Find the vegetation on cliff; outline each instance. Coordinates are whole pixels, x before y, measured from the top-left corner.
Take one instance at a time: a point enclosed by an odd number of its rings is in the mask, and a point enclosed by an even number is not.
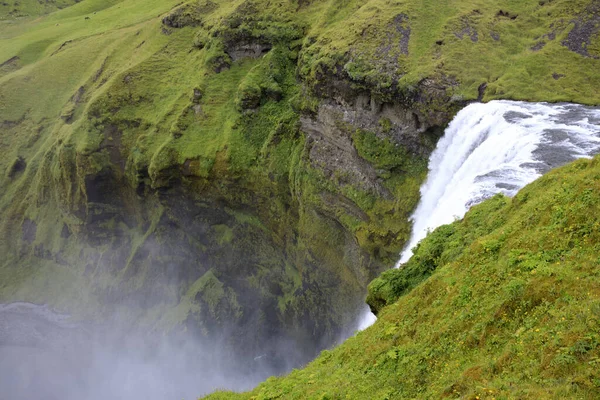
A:
[[[315,361],[285,377],[271,378],[250,393],[238,394],[219,392],[207,398],[214,399],[336,398],[371,399],[438,398],[497,399],[524,398],[569,398],[596,399],[600,394],[600,285],[598,280],[600,255],[600,161],[598,157],[593,160],[581,160],[551,172],[525,188],[512,200],[499,195],[471,209],[463,219],[437,229],[421,242],[406,269],[392,270],[370,285],[372,298],[384,299],[385,307],[378,302],[371,303],[379,312],[378,322],[332,350],[323,352]],[[399,284],[404,279],[410,284]]]
[[[0,152],[0,301],[20,300],[47,302],[71,312],[109,314],[117,310],[156,331],[178,326],[207,336],[229,331],[230,343],[251,358],[273,347],[271,339],[284,336],[311,348],[303,357],[334,341],[354,317],[370,280],[392,263],[411,232],[408,217],[418,200],[418,189],[426,173],[426,158],[451,116],[468,101],[502,98],[600,103],[598,0],[511,1],[501,6],[485,1],[371,1],[204,0],[181,3],[175,0],[97,0],[38,2],[8,2],[0,8]]]

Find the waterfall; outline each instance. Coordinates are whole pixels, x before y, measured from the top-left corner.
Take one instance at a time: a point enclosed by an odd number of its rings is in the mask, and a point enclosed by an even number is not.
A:
[[[463,217],[470,207],[498,193],[513,196],[523,187],[551,169],[565,164],[578,158],[589,157],[600,152],[600,109],[571,104],[530,103],[510,101],[493,101],[485,104],[479,103],[469,105],[460,111],[448,127],[430,158],[428,178],[421,188],[421,201],[412,216],[413,226],[411,238],[396,265],[398,267],[412,257],[412,249],[429,231]]]
[[[574,104],[531,103],[511,101],[493,101],[488,103],[474,103],[461,110],[447,128],[430,157],[428,178],[420,189],[421,201],[411,217],[413,224],[411,237],[396,265],[396,269],[411,258],[414,247],[433,229],[463,217],[470,207],[498,193],[513,196],[523,187],[549,170],[579,158],[589,157],[600,152],[600,109]],[[363,312],[360,327],[369,326],[376,318],[369,312]]]

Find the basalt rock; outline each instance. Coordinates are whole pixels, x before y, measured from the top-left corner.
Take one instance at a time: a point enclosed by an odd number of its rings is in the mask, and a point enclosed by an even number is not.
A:
[[[600,1],[594,0],[583,12],[570,22],[574,25],[567,37],[561,44],[570,50],[579,54],[585,57],[600,59],[600,52],[596,51],[590,50],[592,40],[600,34]]]

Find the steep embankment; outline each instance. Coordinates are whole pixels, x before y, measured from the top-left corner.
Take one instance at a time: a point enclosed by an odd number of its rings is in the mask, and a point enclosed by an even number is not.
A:
[[[502,98],[600,103],[598,0],[514,2],[502,7],[483,1],[459,1],[444,5],[436,1],[370,2],[203,1],[181,4],[176,1],[142,0],[105,1],[85,0],[44,17],[16,19],[3,9],[0,24],[0,243],[0,301],[48,302],[71,312],[101,316],[121,312],[125,319],[158,330],[179,326],[206,336],[226,337],[247,360],[264,353],[278,353],[275,338],[284,337],[303,347],[298,359],[307,359],[352,321],[364,295],[367,282],[392,263],[411,233],[407,217],[418,201],[418,188],[426,173],[425,160],[445,124],[466,101]]]
[[[471,209],[462,220],[438,228],[421,243],[405,268],[388,271],[370,285],[371,306],[380,314],[375,325],[351,338],[334,350],[324,352],[311,364],[282,378],[271,378],[248,394],[216,393],[210,399],[249,398],[255,399],[350,398],[356,399],[445,398],[495,399],[510,398],[571,398],[594,399],[600,395],[600,280],[600,158],[581,160],[549,173],[520,191],[512,200],[499,195]]]

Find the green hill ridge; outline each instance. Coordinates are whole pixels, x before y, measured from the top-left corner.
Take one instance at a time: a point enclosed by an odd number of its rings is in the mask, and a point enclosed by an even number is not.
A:
[[[498,195],[472,208],[463,219],[436,229],[421,242],[405,269],[396,269],[385,273],[370,285],[371,298],[384,298],[387,305],[378,309],[378,320],[373,326],[357,334],[335,349],[324,351],[315,361],[285,377],[271,378],[247,394],[215,393],[207,399],[345,399],[401,399],[424,398],[501,399],[529,398],[542,399],[596,399],[600,394],[600,286],[600,157],[592,160],[581,160],[551,172],[523,189],[512,199]],[[408,276],[415,288],[407,289],[396,282]]]

